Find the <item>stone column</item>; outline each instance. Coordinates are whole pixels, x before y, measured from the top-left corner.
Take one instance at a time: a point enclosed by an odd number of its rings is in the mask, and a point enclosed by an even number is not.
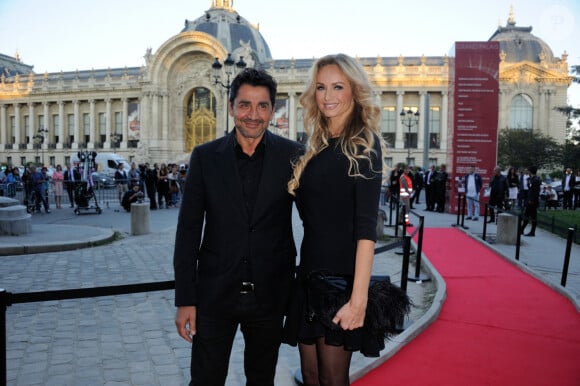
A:
[[[406,91],[396,91],[397,99],[397,103],[396,118],[397,116],[396,124],[395,149],[404,149],[404,139],[403,126],[400,119],[399,120],[399,115],[403,108],[403,97]]]
[[[169,137],[169,98],[167,93],[163,93],[162,98],[162,138],[164,139],[168,139]]]
[[[89,118],[89,141],[87,144],[87,149],[93,149],[95,148],[95,144],[97,141],[97,137],[95,123],[95,101],[96,100],[93,99],[89,100],[90,107]]]
[[[4,148],[4,144],[8,143],[7,140],[8,133],[6,121],[6,109],[7,109],[6,105],[2,104],[1,106],[0,104],[0,147]]]
[[[153,132],[152,131],[151,126],[152,123],[150,119],[151,103],[151,94],[148,92],[146,92],[142,95],[139,106],[140,130],[140,134],[139,138],[140,146],[144,146],[143,138],[149,138],[149,133]]]
[[[125,149],[127,148],[128,134],[128,99],[126,98],[122,98],[122,141],[119,145],[120,148]]]
[[[159,138],[159,127],[158,129],[159,121],[159,96],[156,92],[151,95],[151,116],[148,133],[149,135],[145,138],[142,134],[139,139],[148,138]],[[162,139],[166,140],[169,137],[165,134]],[[140,115],[146,113],[141,110]],[[143,125],[141,125],[141,130],[143,130]]]
[[[105,127],[105,141],[104,148],[109,149],[111,146],[111,123],[112,119],[111,114],[111,98],[106,98],[105,101],[106,105],[105,120],[106,118]]]
[[[36,126],[35,114],[34,103],[29,101],[28,106],[28,128],[24,127],[25,131],[24,136],[29,138],[29,142],[27,146],[28,149],[34,149],[35,144],[34,143],[34,137],[37,133]]]
[[[78,149],[78,143],[82,143],[84,140],[79,139],[81,138],[79,128],[79,101],[74,99],[73,104],[73,128],[69,127],[69,133],[73,135],[71,146],[71,148]]]
[[[289,139],[293,140],[297,140],[297,131],[296,108],[296,92],[288,92],[289,100],[289,114],[288,118],[290,123],[289,128]]]
[[[58,134],[59,139],[57,145],[57,149],[61,149],[63,148],[63,144],[67,144],[69,142],[69,138],[65,136],[64,121],[64,102],[61,100],[57,102],[58,104],[58,116],[59,128],[60,132]]]
[[[554,91],[549,89],[545,91],[545,108],[540,111],[547,112],[551,112],[554,107],[552,102]],[[560,134],[555,132],[557,128],[552,127],[551,128],[547,118],[550,116],[548,114],[542,123],[546,126],[542,127],[538,127],[538,129],[543,130],[550,136],[557,138],[560,137]]]
[[[48,144],[53,142],[54,129],[51,136],[49,121],[49,102],[45,101],[44,103],[43,101],[43,127],[41,127],[45,130],[42,134],[44,137],[43,146],[42,144],[43,149],[47,149],[48,148]]]
[[[425,119],[428,115],[426,109],[426,97],[427,91],[419,91],[419,122],[417,128],[416,126],[417,132],[417,149],[421,151],[424,147],[424,139]],[[417,160],[415,160],[415,165],[417,165]]]
[[[20,104],[16,103],[15,105],[14,103],[15,119],[15,123],[13,135],[14,136],[14,140],[13,149],[18,149],[21,142],[21,113]]]

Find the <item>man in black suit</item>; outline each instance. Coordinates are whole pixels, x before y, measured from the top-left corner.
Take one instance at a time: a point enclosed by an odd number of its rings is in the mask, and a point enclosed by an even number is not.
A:
[[[433,211],[435,207],[435,181],[437,174],[435,165],[432,165],[428,171],[425,175],[425,181],[424,188],[425,186],[426,209],[428,211]]]
[[[562,180],[563,202],[563,209],[575,210],[572,201],[573,196],[573,192],[576,182],[575,176],[573,173],[571,168],[567,168],[565,172],[564,176]]]
[[[71,208],[73,208],[75,203],[74,198],[76,185],[81,182],[81,176],[79,171],[75,168],[69,164],[67,166],[67,170],[64,174],[64,184],[66,188]]]
[[[285,310],[295,270],[296,251],[292,231],[292,197],[286,190],[292,171],[291,164],[302,152],[300,144],[272,134],[267,129],[274,113],[276,86],[274,79],[264,71],[246,69],[233,80],[229,97],[228,109],[235,122],[235,130],[223,137],[195,148],[192,153],[186,179],[182,205],[179,214],[174,253],[175,287],[175,303],[178,308],[175,321],[179,335],[192,344],[191,385],[224,385],[227,375],[230,354],[236,330],[240,324],[245,341],[244,365],[248,385],[273,385]]]

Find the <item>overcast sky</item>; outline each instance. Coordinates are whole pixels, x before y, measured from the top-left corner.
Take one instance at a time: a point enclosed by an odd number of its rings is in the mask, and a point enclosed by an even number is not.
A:
[[[500,24],[505,26],[512,5],[517,26],[533,26],[532,33],[550,45],[555,56],[560,57],[566,50],[570,65],[580,64],[580,0],[551,1],[543,0],[427,0],[405,1],[379,0],[236,0],[233,5],[240,15],[259,27],[260,31],[268,43],[274,59],[307,58],[338,52],[361,56],[434,56],[447,54],[455,41],[487,41]],[[0,0],[0,53],[13,56],[18,52],[22,61],[33,66],[36,73],[106,68],[131,67],[144,65],[143,55],[149,46],[155,52],[163,43],[183,29],[185,20],[198,19],[211,5],[211,0],[50,0]],[[569,91],[570,104],[580,108],[580,86],[573,86]]]

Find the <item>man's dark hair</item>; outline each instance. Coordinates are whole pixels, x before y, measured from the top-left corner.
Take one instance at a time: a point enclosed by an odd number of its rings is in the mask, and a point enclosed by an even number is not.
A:
[[[535,166],[530,166],[528,169],[531,174],[535,175],[537,172],[537,167]]]
[[[255,87],[260,86],[266,87],[269,91],[272,108],[275,106],[275,102],[277,90],[277,84],[273,77],[265,71],[251,68],[246,68],[236,76],[232,82],[229,97],[229,101],[232,106],[240,87],[245,84],[248,84]]]

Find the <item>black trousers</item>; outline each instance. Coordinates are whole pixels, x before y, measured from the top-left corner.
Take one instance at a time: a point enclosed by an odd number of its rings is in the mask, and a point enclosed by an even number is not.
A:
[[[570,191],[564,191],[563,194],[563,208],[566,209],[574,209],[572,202],[573,194],[572,190],[568,190]]]
[[[223,386],[226,380],[231,353],[236,332],[239,325],[243,335],[245,344],[244,353],[244,368],[248,386],[273,386],[275,373],[282,333],[283,317],[279,315],[264,315],[259,313],[259,307],[253,293],[240,294],[240,299],[235,308],[225,316],[205,315],[202,309],[198,311],[196,324],[197,332],[193,339],[191,365],[191,379],[190,386]]]
[[[435,205],[435,198],[434,189],[432,185],[426,185],[425,189],[426,209],[429,210],[433,210]]]

